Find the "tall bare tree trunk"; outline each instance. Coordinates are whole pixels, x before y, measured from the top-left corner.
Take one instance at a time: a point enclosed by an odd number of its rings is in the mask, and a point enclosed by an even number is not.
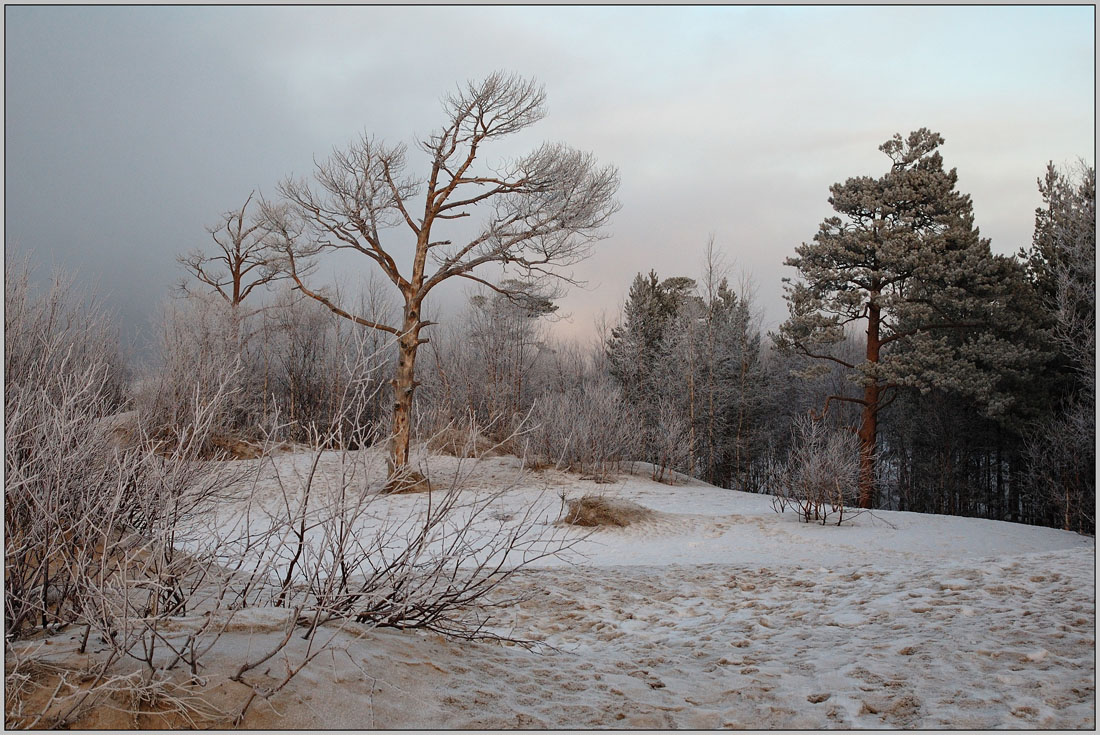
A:
[[[880,387],[876,379],[872,379],[865,388],[861,421],[858,433],[860,444],[859,497],[860,508],[872,508],[875,494],[874,480],[875,476],[875,453],[877,442],[877,415],[880,397]],[[868,311],[866,358],[868,362],[875,364],[879,363],[880,343],[880,307],[876,304],[877,291],[872,293]]]
[[[693,330],[689,321],[688,332],[688,390],[689,412],[689,443],[688,472],[689,476],[695,477],[696,444],[695,407],[695,380],[694,339]]]
[[[390,450],[387,466],[391,476],[403,473],[408,466],[411,431],[411,419],[413,395],[418,383],[415,379],[415,362],[419,341],[419,331],[422,325],[420,321],[420,303],[414,302],[406,306],[402,332],[398,339],[398,354],[395,376],[392,382],[394,390],[394,409]]]
[[[737,427],[735,437],[735,474],[739,479],[741,484],[740,489],[744,490],[748,487],[749,475],[749,465],[743,456],[745,425],[745,416],[746,386],[748,371],[747,342],[742,331],[740,342],[740,349],[741,353],[738,392],[738,408]]]

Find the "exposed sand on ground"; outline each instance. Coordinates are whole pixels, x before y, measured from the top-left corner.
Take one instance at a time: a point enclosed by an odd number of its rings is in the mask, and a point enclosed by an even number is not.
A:
[[[772,512],[768,498],[721,490],[698,482],[670,487],[633,474],[608,487],[550,471],[518,486],[504,505],[523,508],[542,486],[564,487],[569,497],[601,492],[652,509],[654,516],[627,527],[597,530],[570,560],[548,560],[515,576],[499,594],[522,592],[529,598],[498,620],[498,632],[545,643],[533,650],[496,643],[447,640],[438,634],[345,626],[334,645],[277,694],[254,703],[242,724],[245,728],[835,728],[1093,728],[1095,724],[1095,548],[1093,539],[1053,530],[971,519],[882,512],[839,527],[808,526]],[[224,679],[233,666],[282,637],[285,612],[245,610],[208,660],[202,696],[228,712],[243,703],[248,690]],[[158,726],[155,721],[97,709],[76,723],[76,727]],[[515,467],[515,458],[493,458],[466,479],[472,489],[502,481]],[[72,662],[79,634],[68,631],[53,637],[51,658]],[[286,654],[294,662],[308,644],[296,635]],[[273,678],[284,669],[277,656],[267,667]],[[396,505],[420,502],[405,495],[391,499]]]

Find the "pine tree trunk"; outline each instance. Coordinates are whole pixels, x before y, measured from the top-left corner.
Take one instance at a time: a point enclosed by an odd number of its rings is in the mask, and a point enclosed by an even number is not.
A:
[[[875,452],[877,441],[877,410],[879,387],[873,383],[865,388],[864,399],[868,403],[863,407],[861,424],[858,434],[860,442],[859,497],[860,508],[872,509],[875,493],[874,481],[875,475]]]
[[[874,376],[865,388],[861,423],[858,434],[860,445],[859,494],[860,508],[872,509],[875,495],[875,452],[877,444],[877,415],[880,398],[880,386]],[[876,290],[872,294],[868,312],[866,359],[873,364],[879,363],[880,341],[880,308],[875,301],[878,295]]]

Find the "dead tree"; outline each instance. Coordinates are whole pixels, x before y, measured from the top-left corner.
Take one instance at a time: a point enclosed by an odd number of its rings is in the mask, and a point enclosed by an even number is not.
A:
[[[239,210],[224,212],[216,226],[207,229],[219,252],[211,255],[199,249],[178,257],[178,262],[198,281],[212,288],[226,303],[236,309],[255,288],[286,277],[265,250],[265,236],[267,232],[261,219],[246,219],[246,212],[254,194],[253,191]],[[180,283],[180,290],[187,293],[186,281]]]
[[[393,379],[394,405],[389,470],[396,478],[407,474],[417,348],[426,341],[420,332],[431,323],[423,318],[423,303],[431,290],[447,279],[458,277],[475,281],[511,298],[525,297],[527,285],[549,276],[574,284],[573,274],[561,271],[585,258],[617,207],[618,170],[599,165],[592,155],[561,144],[544,144],[522,157],[492,167],[481,164],[487,144],[528,127],[544,116],[545,90],[533,81],[498,72],[479,82],[470,82],[443,98],[444,126],[417,143],[431,163],[423,179],[409,175],[405,145],[388,145],[365,134],[315,167],[315,183],[287,178],[278,186],[283,201],[263,206],[272,244],[297,289],[341,316],[363,326],[393,335],[398,353]],[[306,283],[304,267],[311,257],[338,250],[356,251],[377,266],[400,293],[404,304],[399,323],[382,323],[347,311],[328,290]],[[494,283],[491,263],[503,270],[514,269],[521,278]],[[480,216],[479,226],[463,228],[452,222]]]

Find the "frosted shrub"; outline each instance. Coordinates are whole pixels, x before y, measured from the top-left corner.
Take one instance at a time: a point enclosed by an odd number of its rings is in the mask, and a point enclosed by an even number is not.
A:
[[[95,396],[104,402],[103,411],[117,410],[124,401],[126,376],[116,331],[104,311],[96,302],[76,291],[71,276],[56,272],[43,290],[38,291],[32,286],[29,261],[9,258],[5,274],[4,315],[4,360],[5,390],[42,391],[55,399],[71,381],[81,382],[88,369],[95,365],[97,373],[94,388]]]
[[[9,269],[5,299],[5,632],[15,639],[37,626],[86,622],[95,584],[101,584],[124,537],[149,539],[159,534],[164,548],[176,523],[213,491],[199,480],[208,473],[192,460],[225,396],[225,382],[214,382],[207,401],[185,401],[192,419],[176,452],[166,455],[150,451],[150,444],[138,437],[123,448],[117,440],[117,411],[123,407],[121,363],[117,339],[104,313],[72,292],[64,278],[57,277],[50,288],[36,294],[29,287],[26,267],[17,265]]]
[[[374,472],[381,453],[350,449],[372,442],[383,430],[355,419],[374,405],[382,385],[372,379],[373,355],[360,354],[346,366],[359,379],[333,399],[335,414],[327,428],[310,427],[308,468],[274,460],[272,435],[280,432],[277,410],[260,458],[250,462],[205,461],[201,449],[232,395],[233,372],[212,377],[202,395],[180,393],[177,415],[193,417],[171,445],[140,435],[122,447],[114,439],[105,363],[95,360],[78,368],[47,353],[32,358],[9,351],[39,382],[8,381],[5,399],[5,541],[6,725],[21,728],[62,728],[95,720],[95,709],[123,701],[133,714],[155,716],[174,727],[223,727],[240,722],[254,701],[274,696],[318,656],[341,645],[339,637],[349,624],[427,629],[457,638],[510,640],[497,614],[518,600],[500,588],[514,572],[541,558],[565,552],[582,537],[553,525],[556,507],[544,496],[514,514],[499,515],[500,502],[522,479],[486,490],[468,490],[469,467],[460,463],[451,477],[435,474],[430,492],[407,504],[394,505],[385,490],[389,479]],[[258,619],[278,620],[284,634],[263,639],[227,672],[207,661],[225,652],[219,643],[239,622]],[[79,671],[52,665],[46,637],[68,626],[79,626],[79,653],[89,656]],[[234,691],[243,697],[225,707],[203,695],[204,690]],[[71,340],[58,339],[61,355],[73,351]],[[299,632],[307,644],[289,645]]]
[[[640,429],[630,412],[623,406],[619,390],[607,380],[584,382],[563,392],[548,390],[542,394],[533,407],[530,418],[531,429],[527,435],[529,452],[537,460],[604,478],[615,470],[636,444]]]
[[[225,381],[220,413],[213,418],[205,452],[216,455],[223,446],[236,447],[242,439],[257,447],[263,438],[306,442],[314,429],[327,430],[335,419],[344,422],[344,435],[351,436],[353,426],[373,424],[383,411],[381,396],[376,394],[353,415],[341,409],[341,398],[367,376],[377,385],[383,384],[376,370],[386,358],[385,343],[347,326],[317,305],[285,293],[262,310],[248,312],[211,296],[193,296],[167,306],[161,328],[158,362],[143,381],[135,399],[142,430],[170,446],[179,439],[182,428],[195,422],[194,407],[208,403],[214,391]],[[269,436],[277,414],[280,418],[278,437]]]
[[[195,424],[196,412],[211,404],[215,393],[222,393],[218,414],[210,417],[210,434],[208,442],[218,436],[234,435],[235,428],[259,423],[260,417],[258,406],[261,397],[254,392],[245,352],[251,322],[232,307],[213,297],[193,297],[165,306],[158,337],[158,364],[141,382],[135,393],[135,406],[141,431],[170,447],[186,440],[185,428]],[[210,452],[215,448],[212,444],[202,449]]]
[[[804,522],[819,521],[824,525],[829,516],[835,514],[837,526],[843,521],[845,512],[858,502],[859,452],[858,438],[852,432],[830,428],[823,420],[803,415],[796,420],[792,429],[792,446],[786,462],[772,466],[773,506],[777,512],[783,512],[789,507],[795,508]]]
[[[8,637],[18,636],[24,627],[51,622],[47,609],[71,608],[79,594],[59,560],[81,548],[80,522],[98,511],[101,491],[117,473],[103,419],[121,406],[122,380],[118,345],[103,311],[74,293],[69,279],[57,274],[47,289],[37,293],[31,288],[27,263],[10,263],[5,278],[5,629]]]
[[[689,473],[693,450],[689,419],[680,412],[679,408],[672,399],[662,396],[656,400],[656,411],[650,418],[654,423],[646,426],[644,433],[647,458],[653,466],[652,479],[659,482],[674,484],[675,471]]]
[[[375,426],[386,411],[388,402],[381,388],[385,384],[383,368],[390,365],[393,341],[387,335],[350,324],[315,302],[300,299],[285,291],[262,315],[261,332],[253,347],[253,370],[259,377],[257,394],[264,396],[262,410],[266,426],[271,424],[271,416],[277,411],[283,422],[283,439],[306,443],[319,431],[325,432],[337,422],[342,425],[342,436],[374,443],[381,435],[375,432],[367,436],[355,430],[359,427]],[[365,388],[370,400],[355,402],[353,411],[345,401],[346,396]],[[372,315],[382,307],[365,302],[359,310]]]

